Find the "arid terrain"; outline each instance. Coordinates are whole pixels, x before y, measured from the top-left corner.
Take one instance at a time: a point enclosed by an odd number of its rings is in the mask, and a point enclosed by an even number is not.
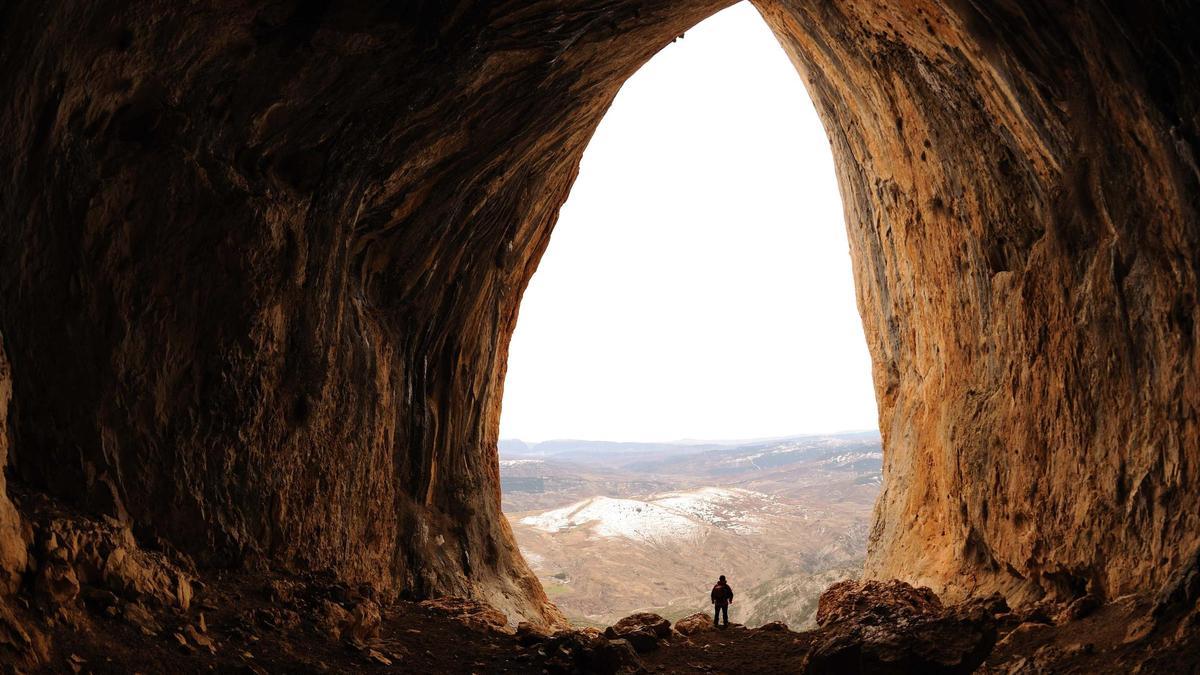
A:
[[[635,611],[654,611],[672,620],[706,608],[708,590],[718,574],[727,574],[737,594],[730,616],[736,621],[756,625],[779,620],[798,627],[812,626],[818,595],[833,582],[860,575],[871,509],[879,487],[881,456],[877,434],[847,434],[738,442],[654,444],[558,441],[532,446],[506,440],[500,448],[503,504],[523,554],[554,601],[575,624],[605,626]]]

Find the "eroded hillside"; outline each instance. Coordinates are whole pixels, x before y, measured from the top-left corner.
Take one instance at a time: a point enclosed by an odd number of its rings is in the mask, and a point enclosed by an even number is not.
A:
[[[881,460],[878,434],[853,434],[830,437],[812,436],[766,442],[679,445],[574,443],[566,441],[501,451],[501,471],[505,508],[521,551],[553,602],[577,625],[606,626],[635,611],[652,611],[674,620],[706,608],[709,586],[721,573],[736,581],[739,597],[730,615],[751,627],[780,620],[798,628],[814,627],[817,598],[831,583],[861,575],[872,506],[878,494]]]

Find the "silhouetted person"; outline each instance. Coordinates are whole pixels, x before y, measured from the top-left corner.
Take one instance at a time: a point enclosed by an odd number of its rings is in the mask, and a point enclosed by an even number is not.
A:
[[[732,602],[733,598],[733,593],[730,587],[726,582],[726,577],[722,574],[711,592],[711,600],[714,606],[714,626],[720,626],[719,618],[723,613],[725,626],[729,626],[728,607]]]

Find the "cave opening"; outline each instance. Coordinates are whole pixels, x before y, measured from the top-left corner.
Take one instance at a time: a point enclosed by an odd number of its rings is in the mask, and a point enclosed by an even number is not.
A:
[[[0,23],[0,589],[65,647],[99,635],[93,655],[112,656],[127,604],[150,598],[162,626],[180,625],[224,572],[312,573],[339,584],[330,615],[373,613],[366,601],[462,597],[545,628],[563,626],[522,555],[502,510],[497,453],[508,347],[521,301],[578,171],[584,149],[624,81],[679,35],[734,0],[562,0],[559,2],[150,3],[131,13],[125,0],[6,2]],[[796,67],[827,129],[845,210],[858,305],[872,362],[886,477],[872,518],[864,578],[927,587],[945,603],[1001,594],[1016,612],[1049,610],[1061,635],[1095,635],[1076,603],[1128,621],[1096,642],[1088,664],[1038,664],[1048,670],[1099,670],[1147,656],[1193,658],[1200,556],[1200,14],[1191,3],[956,2],[951,0],[753,0]],[[183,635],[166,633],[130,671],[163,671]],[[318,669],[290,658],[263,663],[270,671]],[[116,585],[95,572],[121,563]],[[1007,651],[997,664],[1043,653]],[[236,578],[225,598],[286,594],[241,594]]]
[[[588,145],[576,180],[525,295],[509,354],[499,441],[502,503],[523,553],[550,596],[575,624],[604,626],[647,606],[674,620],[704,608],[707,589],[720,573],[739,583],[732,619],[754,625],[782,619],[795,626],[812,626],[817,596],[829,583],[859,574],[864,560],[870,512],[880,485],[881,455],[869,357],[857,308],[842,206],[828,138],[795,68],[754,6],[741,2],[710,17],[660,52],[625,82]]]

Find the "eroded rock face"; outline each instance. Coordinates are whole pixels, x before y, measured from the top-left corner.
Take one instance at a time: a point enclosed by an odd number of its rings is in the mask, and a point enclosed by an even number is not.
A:
[[[873,361],[885,455],[884,484],[871,536],[867,575],[928,585],[949,598],[1001,589],[1014,599],[1093,592],[1106,596],[1156,586],[1200,541],[1200,381],[1196,312],[1200,234],[1197,140],[1200,136],[1196,32],[1200,13],[1180,3],[967,3],[913,0],[897,3],[780,1],[758,3],[797,64],[824,119],[838,162],[860,308]]]
[[[500,510],[495,446],[507,348],[521,294],[538,261],[587,141],[622,81],[653,53],[729,0],[562,2],[143,3],[15,1],[0,9],[0,177],[0,321],[13,372],[12,465],[24,481],[131,524],[140,536],[165,538],[207,565],[263,561],[286,568],[323,569],[417,597],[450,594],[485,600],[513,618],[560,621],[518,553]],[[1197,304],[1198,224],[1196,13],[1178,2],[1067,4],[762,0],[758,5],[799,67],[834,145],[885,440],[885,490],[877,511],[868,574],[906,579],[951,595],[999,589],[1018,596],[1153,588],[1198,541]]]
[[[7,464],[9,445],[8,410],[12,392],[11,370],[5,354],[2,334],[0,337],[0,596],[11,593],[18,587],[27,562],[27,543],[22,531],[21,519],[8,495],[4,468]]]

